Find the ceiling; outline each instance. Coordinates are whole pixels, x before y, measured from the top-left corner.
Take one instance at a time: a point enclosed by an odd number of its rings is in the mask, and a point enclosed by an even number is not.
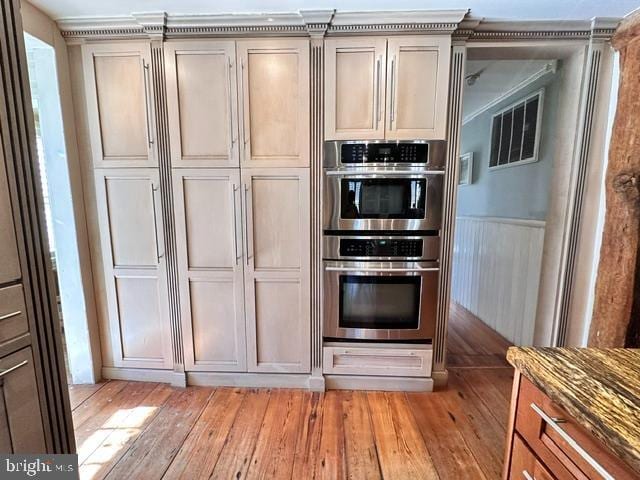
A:
[[[264,13],[293,12],[300,10],[327,9],[338,8],[342,11],[398,10],[433,9],[464,9],[469,8],[473,16],[497,19],[527,20],[546,19],[589,19],[595,16],[608,17],[622,17],[639,6],[639,0],[393,0],[304,0],[120,0],[98,1],[76,0],[28,0],[54,19],[77,17],[127,16],[131,13],[154,12],[164,11],[170,14]]]
[[[549,62],[548,60],[481,60],[477,61],[468,61],[465,68],[467,74],[481,73],[472,85],[465,85],[463,104],[463,118],[466,118],[502,96],[534,75],[542,71]]]

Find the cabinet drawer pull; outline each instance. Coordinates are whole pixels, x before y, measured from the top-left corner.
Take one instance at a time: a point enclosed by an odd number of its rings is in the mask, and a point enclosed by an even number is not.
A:
[[[156,208],[156,198],[155,200],[156,192],[160,189],[152,183],[152,206],[153,214],[154,230],[154,234],[156,249],[157,262],[159,265],[161,260],[164,256],[164,252],[160,253],[159,241],[158,236],[158,226]]]
[[[249,187],[246,183],[244,186],[244,194],[245,208],[244,213],[245,213],[244,217],[245,225],[245,244],[246,260],[246,264],[248,265],[250,264],[250,260],[252,256],[249,249],[249,233],[250,235],[249,226],[249,204],[248,195]]]
[[[228,73],[227,77],[228,83],[228,97],[229,119],[229,129],[230,127],[229,133],[231,140],[231,145],[232,151],[236,140],[233,129],[232,96],[232,83],[231,74],[233,65],[231,61],[230,57],[227,57],[228,67]]]
[[[17,310],[17,311],[0,316],[0,321],[6,320],[22,314],[22,312],[21,310]]]
[[[376,62],[376,74],[375,72],[377,86],[375,100],[375,109],[374,113],[375,119],[374,117],[375,128],[377,131],[380,118],[380,84],[381,58],[378,58]]]
[[[2,370],[0,370],[0,378],[1,378],[10,373],[28,364],[28,360],[25,360],[17,364],[12,367]]]
[[[522,472],[522,476],[523,476],[525,480],[536,480],[534,476],[530,475],[527,470],[523,470]]]
[[[396,106],[395,95],[395,82],[396,84],[395,75],[395,71],[396,57],[395,54],[392,58],[391,65],[390,96],[391,94],[390,109],[390,127],[392,130],[395,120],[395,110]]]
[[[239,187],[233,183],[233,190],[232,194],[233,198],[233,234],[234,242],[235,260],[235,264],[238,265],[238,260],[243,256],[238,254],[237,224],[237,220],[236,222],[237,217],[236,198],[236,193]]]
[[[603,478],[606,480],[615,480],[613,476],[603,467],[587,452],[579,445],[577,441],[559,426],[559,423],[565,422],[565,420],[559,419],[555,419],[546,414],[543,410],[534,403],[530,403],[530,407],[574,450]]]

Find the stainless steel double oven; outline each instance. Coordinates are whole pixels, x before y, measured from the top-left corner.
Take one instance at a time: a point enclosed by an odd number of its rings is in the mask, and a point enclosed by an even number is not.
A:
[[[324,231],[324,336],[329,339],[344,340],[430,341],[434,336],[438,294],[440,239],[445,145],[443,141],[358,142],[337,141],[325,143],[323,215]]]

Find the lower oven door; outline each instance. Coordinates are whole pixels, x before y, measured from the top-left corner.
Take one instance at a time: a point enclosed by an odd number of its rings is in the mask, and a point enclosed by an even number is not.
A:
[[[439,270],[437,262],[360,262],[324,261],[324,337],[346,339],[387,340],[424,340],[433,339],[436,319]]]

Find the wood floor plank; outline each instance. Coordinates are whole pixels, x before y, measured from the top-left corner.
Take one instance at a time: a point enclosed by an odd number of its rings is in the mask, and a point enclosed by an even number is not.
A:
[[[324,402],[325,394],[314,392],[306,398],[305,404],[303,410],[303,421],[300,428],[296,442],[296,449],[292,474],[292,479],[310,479],[315,477],[315,468],[320,455],[321,436],[323,421]]]
[[[238,479],[245,478],[247,473],[271,394],[271,390],[259,389],[248,391],[243,400],[212,473],[212,478],[229,479],[233,478]]]
[[[436,393],[408,393],[407,398],[414,417],[438,473],[442,479],[462,479],[493,480],[484,475],[468,447],[454,417],[450,415],[447,407],[442,397],[446,392]],[[462,418],[457,420],[465,421]]]
[[[175,389],[159,413],[105,478],[112,479],[137,479],[154,480],[162,477],[204,409],[213,391],[211,388],[191,387],[186,389]]]
[[[236,418],[239,409],[246,394],[244,390],[239,389],[221,388],[216,390],[206,405],[197,423],[183,443],[173,447],[178,451],[165,474],[166,479],[194,479],[208,476],[213,470],[226,441],[229,432]]]
[[[504,380],[510,375],[512,380],[512,369],[503,369],[507,376],[500,378],[497,372],[488,372],[484,369],[471,369],[463,371],[455,370],[450,370],[450,377],[457,377],[468,385],[488,408],[493,416],[500,425],[506,429],[509,413],[509,398],[505,398],[506,392],[511,382],[504,384]],[[496,384],[499,380],[502,385]]]
[[[120,409],[118,414],[113,416],[101,427],[100,431],[108,433],[102,440],[99,446],[92,451],[87,457],[82,459],[79,469],[81,478],[89,478],[96,480],[104,478],[113,467],[124,455],[128,449],[159,413],[163,405],[174,391],[169,385],[159,384],[149,394],[140,401],[138,405],[128,409]],[[83,457],[79,454],[79,459]]]
[[[75,431],[78,432],[86,421],[90,419],[99,411],[113,401],[113,400],[127,385],[127,381],[109,381],[104,387],[100,389],[75,409],[72,413],[72,417]]]
[[[265,414],[247,475],[248,479],[286,479],[291,478],[298,431],[302,421],[302,413],[305,393],[299,390],[286,390],[282,389],[272,392],[272,397]]]
[[[145,398],[156,388],[158,384],[152,383],[132,382],[114,396],[79,427],[75,430],[75,434],[79,464],[83,464],[86,459],[106,441],[113,431],[126,421],[126,417],[143,402]]]
[[[86,400],[107,384],[108,380],[94,384],[69,384],[69,390],[70,404],[72,411],[74,410]]]
[[[403,393],[375,392],[368,392],[367,396],[377,448],[379,462],[384,478],[389,479],[403,478],[420,479],[435,479],[439,478],[420,432],[411,413]]]
[[[371,480],[382,479],[375,442],[367,398],[364,392],[354,392],[346,391],[341,393],[345,438],[345,447],[347,474],[349,479],[366,479]]]
[[[505,429],[492,414],[491,410],[461,378],[450,373],[448,389],[442,392],[438,392],[445,403],[449,414],[456,423],[469,449],[480,467],[487,478],[494,479],[501,478],[506,433]],[[457,370],[463,373],[468,370]]]
[[[319,450],[312,478],[332,480],[345,478],[346,474],[346,461],[344,443],[345,439],[344,434],[344,429],[342,405],[339,392],[337,391],[328,391],[324,395],[321,436]]]

